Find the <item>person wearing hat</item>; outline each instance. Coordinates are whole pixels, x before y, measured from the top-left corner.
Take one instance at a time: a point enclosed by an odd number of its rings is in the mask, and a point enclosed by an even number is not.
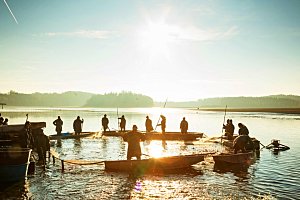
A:
[[[82,125],[84,121],[83,118],[81,121],[80,116],[77,116],[77,120],[76,118],[73,123],[73,128],[75,132],[75,135],[79,135],[82,131]]]
[[[184,134],[186,134],[188,129],[188,123],[185,119],[185,118],[184,116],[180,124],[181,133]]]
[[[137,126],[133,124],[132,131],[125,133],[123,137],[124,141],[125,141],[128,143],[127,156],[127,160],[131,160],[132,157],[136,157],[138,159],[136,160],[141,160],[141,154],[142,156],[140,142],[145,140],[145,139],[144,135],[140,132],[138,130]]]
[[[162,134],[166,133],[165,132],[166,124],[166,117],[164,115],[160,115],[161,119],[161,123],[156,126],[161,126]]]
[[[108,119],[106,116],[108,115],[104,114],[104,116],[101,121],[102,122],[103,132],[106,132],[106,129],[108,129],[109,120]]]
[[[146,128],[146,132],[150,132],[154,130],[152,124],[152,120],[148,117],[150,116],[146,116],[145,126]]]
[[[121,118],[117,118],[120,119],[120,127],[121,131],[124,131],[125,133],[126,120],[124,116],[123,114]]]

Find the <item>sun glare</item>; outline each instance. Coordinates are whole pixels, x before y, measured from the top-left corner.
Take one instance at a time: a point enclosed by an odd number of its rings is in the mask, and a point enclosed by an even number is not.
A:
[[[149,22],[146,26],[139,31],[138,35],[139,39],[139,44],[144,48],[151,52],[149,53],[155,54],[159,53],[160,54],[168,54],[169,49],[168,48],[168,44],[175,41],[176,38],[180,30],[176,27],[174,27],[163,22],[157,23]]]

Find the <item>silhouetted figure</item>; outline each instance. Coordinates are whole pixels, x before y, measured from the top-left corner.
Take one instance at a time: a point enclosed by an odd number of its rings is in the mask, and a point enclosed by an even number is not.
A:
[[[117,118],[120,119],[120,127],[121,131],[125,131],[126,121],[125,117],[124,116],[123,114],[121,118]]]
[[[165,133],[166,125],[166,117],[162,115],[160,115],[161,119],[161,123],[157,125],[160,126],[161,126],[162,133],[164,134]]]
[[[61,135],[62,130],[63,122],[60,117],[59,115],[58,118],[54,121],[53,122],[53,123],[56,127],[56,129],[55,129],[57,133],[57,135]]]
[[[75,119],[73,123],[73,127],[75,134],[75,135],[79,135],[82,131],[82,125],[84,121],[83,118],[81,121],[80,116],[77,116],[77,117],[76,121]]]
[[[234,153],[237,153],[240,149],[243,153],[246,152],[248,150],[252,150],[254,149],[254,145],[251,139],[248,135],[242,135],[238,136],[238,137],[234,139],[233,143]]]
[[[152,120],[148,117],[150,116],[146,116],[145,126],[146,128],[146,132],[150,132],[154,130],[152,124]]]
[[[180,124],[181,133],[184,134],[186,134],[188,129],[188,123],[185,119],[185,118],[184,116]]]
[[[22,134],[20,140],[21,138],[21,147],[26,148],[33,148],[34,142],[34,140],[32,136],[31,125],[29,121],[26,121],[24,126],[23,133],[25,134]]]
[[[126,141],[128,142],[127,159],[127,160],[131,160],[132,157],[136,157],[139,161],[141,158],[142,153],[141,152],[140,141],[144,141],[145,139],[144,135],[140,132],[138,132],[137,127],[138,126],[134,125],[133,124],[132,131],[125,133],[125,135],[123,137],[124,141]]]
[[[5,118],[4,123],[3,121],[3,125],[8,125],[8,118]]]
[[[233,124],[231,119],[227,119],[227,123],[225,126],[223,123],[223,129],[225,129],[225,137],[226,135],[228,139],[231,140],[233,139],[234,130],[235,128]]]
[[[107,128],[108,129],[109,120],[108,119],[106,116],[108,115],[104,114],[104,116],[101,121],[102,121],[103,132],[104,131],[105,133]]]
[[[239,131],[239,135],[249,135],[249,131],[247,127],[243,124],[242,123],[238,123]]]
[[[4,121],[4,118],[2,117],[0,117],[0,125],[3,125]]]

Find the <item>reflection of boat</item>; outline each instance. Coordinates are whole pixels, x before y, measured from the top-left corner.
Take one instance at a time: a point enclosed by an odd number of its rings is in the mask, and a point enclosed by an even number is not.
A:
[[[218,155],[213,155],[213,157],[215,164],[250,164],[252,160],[255,156],[255,153],[251,151],[252,152],[242,153],[232,154],[226,153],[222,153]]]
[[[189,155],[173,156],[167,157],[153,158],[138,160],[121,160],[109,161],[105,161],[105,168],[106,170],[117,171],[136,171],[145,172],[158,171],[173,170],[187,168],[194,164],[195,164],[204,160],[204,155],[199,154],[195,154],[193,155]]]
[[[283,151],[288,150],[291,148],[285,145],[281,144],[280,145],[280,140],[273,139],[270,144],[266,146],[266,148],[271,150],[274,151]]]
[[[182,134],[181,132],[165,132],[165,134],[163,134],[160,132],[148,132],[150,133],[141,132],[145,135],[145,139],[148,140],[186,140],[190,141],[192,140],[196,140],[203,137],[203,133],[195,132],[190,132],[186,134]],[[102,133],[103,136],[114,136],[121,137],[127,132],[113,131],[107,131]]]
[[[90,137],[95,135],[99,133],[97,132],[82,132],[78,135],[74,135],[76,134],[73,132],[66,132],[68,133],[63,133],[60,135],[54,134],[56,135],[50,135],[49,138],[50,140],[65,139],[76,139],[86,137]]]
[[[0,148],[0,182],[14,182],[24,180],[27,175],[28,168],[29,164],[29,160],[31,153],[31,149],[27,148]]]

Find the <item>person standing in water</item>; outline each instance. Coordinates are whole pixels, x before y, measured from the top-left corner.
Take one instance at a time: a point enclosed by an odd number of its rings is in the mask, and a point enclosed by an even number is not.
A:
[[[145,140],[145,139],[144,135],[140,132],[139,133],[138,129],[136,125],[133,125],[132,130],[124,135],[123,138],[128,144],[127,155],[127,160],[131,160],[132,157],[136,157],[138,159],[136,160],[141,160],[141,154],[142,156],[140,142]]]
[[[124,116],[123,114],[121,118],[117,118],[120,119],[120,127],[121,131],[124,131],[125,133],[126,128],[125,130],[126,124],[126,120]]]
[[[106,114],[104,114],[104,116],[101,121],[102,122],[103,132],[106,132],[106,128],[107,130],[108,128],[109,121]]]
[[[56,127],[56,129],[55,129],[57,133],[57,135],[61,135],[62,130],[63,122],[60,117],[59,115],[58,118],[54,121],[53,122],[53,123]]]
[[[75,132],[75,135],[79,135],[82,131],[82,125],[84,121],[83,118],[81,121],[80,116],[79,117],[78,115],[76,120],[74,120],[73,124],[73,128]]]
[[[154,130],[152,124],[152,120],[148,117],[150,116],[146,116],[145,126],[146,128],[146,132],[150,132]]]

